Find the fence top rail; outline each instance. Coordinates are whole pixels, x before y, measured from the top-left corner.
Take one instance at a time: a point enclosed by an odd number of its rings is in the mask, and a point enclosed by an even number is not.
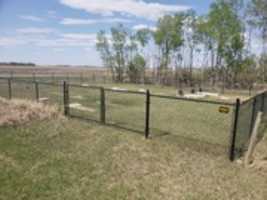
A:
[[[153,94],[149,95],[152,97],[154,97],[167,99],[178,100],[187,101],[199,103],[203,103],[221,105],[229,106],[233,106],[236,104],[233,102],[227,102],[212,100],[197,99],[181,97],[173,96],[161,95]],[[88,85],[73,84],[69,84],[69,86],[74,87],[97,89],[102,89],[102,88],[106,91],[119,93],[143,95],[147,94],[146,93],[145,91],[143,92],[144,91],[125,90],[108,88],[104,88],[100,86]],[[0,78],[1,79],[6,79],[4,80],[12,79],[12,81],[24,82],[29,83],[36,83],[50,85],[57,86],[61,86],[63,85],[63,81],[60,83],[48,82],[36,80],[37,81],[21,79],[7,78]],[[265,92],[262,93],[257,95],[247,100],[242,102],[242,104],[244,104],[250,100],[264,93]]]
[[[104,88],[105,92],[106,91],[112,92],[117,93],[115,92],[120,93],[124,93],[133,94],[144,95],[147,93],[145,92],[131,90],[117,89],[108,88]]]
[[[241,106],[242,105],[246,104],[250,102],[256,98],[257,98],[262,95],[266,95],[267,94],[267,90],[264,91],[259,93],[254,96],[251,97],[241,102]]]
[[[82,84],[83,85],[78,84],[67,84],[71,87],[85,88],[94,89],[100,89],[103,87],[99,86],[88,85]]]
[[[219,105],[234,106],[235,104],[236,103],[226,102],[211,100],[205,100],[199,99],[187,98],[183,97],[169,96],[161,95],[151,94],[151,97],[154,97],[167,99],[178,100],[187,101],[199,103],[203,103],[212,104]]]
[[[49,82],[36,80],[35,81],[31,80],[22,79],[6,78],[2,78],[1,76],[0,80],[12,80],[12,82],[16,82],[25,83],[32,84],[36,83],[46,85],[56,86],[60,86],[63,84],[53,82]]]

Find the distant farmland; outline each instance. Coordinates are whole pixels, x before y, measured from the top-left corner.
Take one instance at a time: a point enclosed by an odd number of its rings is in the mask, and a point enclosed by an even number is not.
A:
[[[96,75],[100,74],[107,73],[107,69],[103,67],[87,66],[67,66],[61,65],[41,66],[16,66],[4,65],[0,65],[0,76],[8,76],[12,75],[17,76],[27,76],[35,74],[37,75],[48,76],[54,75],[55,76],[64,76],[68,75],[73,76],[79,76],[82,74],[85,76],[90,75],[93,73]]]

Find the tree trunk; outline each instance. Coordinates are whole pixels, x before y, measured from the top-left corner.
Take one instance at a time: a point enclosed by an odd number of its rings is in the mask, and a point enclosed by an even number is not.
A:
[[[195,86],[193,84],[193,66],[194,52],[194,48],[192,47],[190,47],[190,67],[189,65],[190,70],[189,68],[190,74],[190,87],[191,87]]]

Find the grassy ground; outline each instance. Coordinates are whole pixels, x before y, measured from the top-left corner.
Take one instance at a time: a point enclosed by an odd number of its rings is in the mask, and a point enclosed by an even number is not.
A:
[[[193,140],[222,146],[223,151],[222,154],[226,154],[228,150],[231,130],[232,110],[230,106],[230,112],[226,114],[219,113],[219,105],[164,99],[153,97],[151,99],[151,114],[150,121],[152,137],[160,137],[166,135],[172,135],[180,137],[185,137]],[[106,91],[106,122],[110,124],[141,132],[144,132],[145,126],[145,95],[128,94]],[[93,89],[74,87],[70,86],[70,105],[78,104],[89,110],[82,110],[71,106],[71,114],[80,117],[96,120],[100,120],[100,91]],[[62,88],[57,86],[39,85],[40,97],[47,97],[51,103],[55,103],[62,106],[63,98]],[[33,84],[13,83],[12,88],[14,98],[22,98],[35,99]],[[157,93],[173,91],[167,87],[151,86],[152,92]],[[2,84],[0,84],[0,95],[7,95],[7,88]],[[124,85],[124,88],[133,89],[137,89],[138,85]],[[114,85],[109,85],[109,87],[113,87]],[[115,85],[118,87],[123,85]]]
[[[227,199],[244,199],[263,200],[267,198],[267,174],[254,169],[246,170],[235,163],[230,163],[223,155],[219,155],[208,148],[203,148],[203,145],[184,139],[178,139],[170,135],[146,140],[139,134],[91,123],[70,119],[72,120],[57,120],[42,122],[33,122],[27,125],[14,128],[0,128],[0,199],[10,200],[21,199],[68,199],[72,200],[91,199],[151,199],[155,200],[168,199],[202,200]]]

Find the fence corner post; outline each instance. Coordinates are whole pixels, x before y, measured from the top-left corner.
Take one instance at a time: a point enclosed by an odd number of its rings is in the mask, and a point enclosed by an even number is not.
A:
[[[100,89],[100,111],[101,111],[100,115],[100,119],[101,123],[105,124],[106,122],[106,110],[105,95],[105,90],[102,86]]]
[[[11,101],[12,97],[12,78],[8,78],[8,95],[10,96],[8,96]]]
[[[65,80],[63,83],[63,96],[64,100],[63,98],[64,103],[63,101],[64,105],[64,114],[65,116],[69,116],[69,86],[67,82]]]
[[[149,138],[150,128],[150,91],[148,90],[146,90],[146,110],[145,125],[145,138],[147,139]]]
[[[236,101],[235,108],[234,119],[233,124],[231,137],[230,150],[230,156],[229,154],[230,161],[234,161],[235,157],[236,142],[236,138],[238,122],[240,106],[240,99],[237,99]]]

